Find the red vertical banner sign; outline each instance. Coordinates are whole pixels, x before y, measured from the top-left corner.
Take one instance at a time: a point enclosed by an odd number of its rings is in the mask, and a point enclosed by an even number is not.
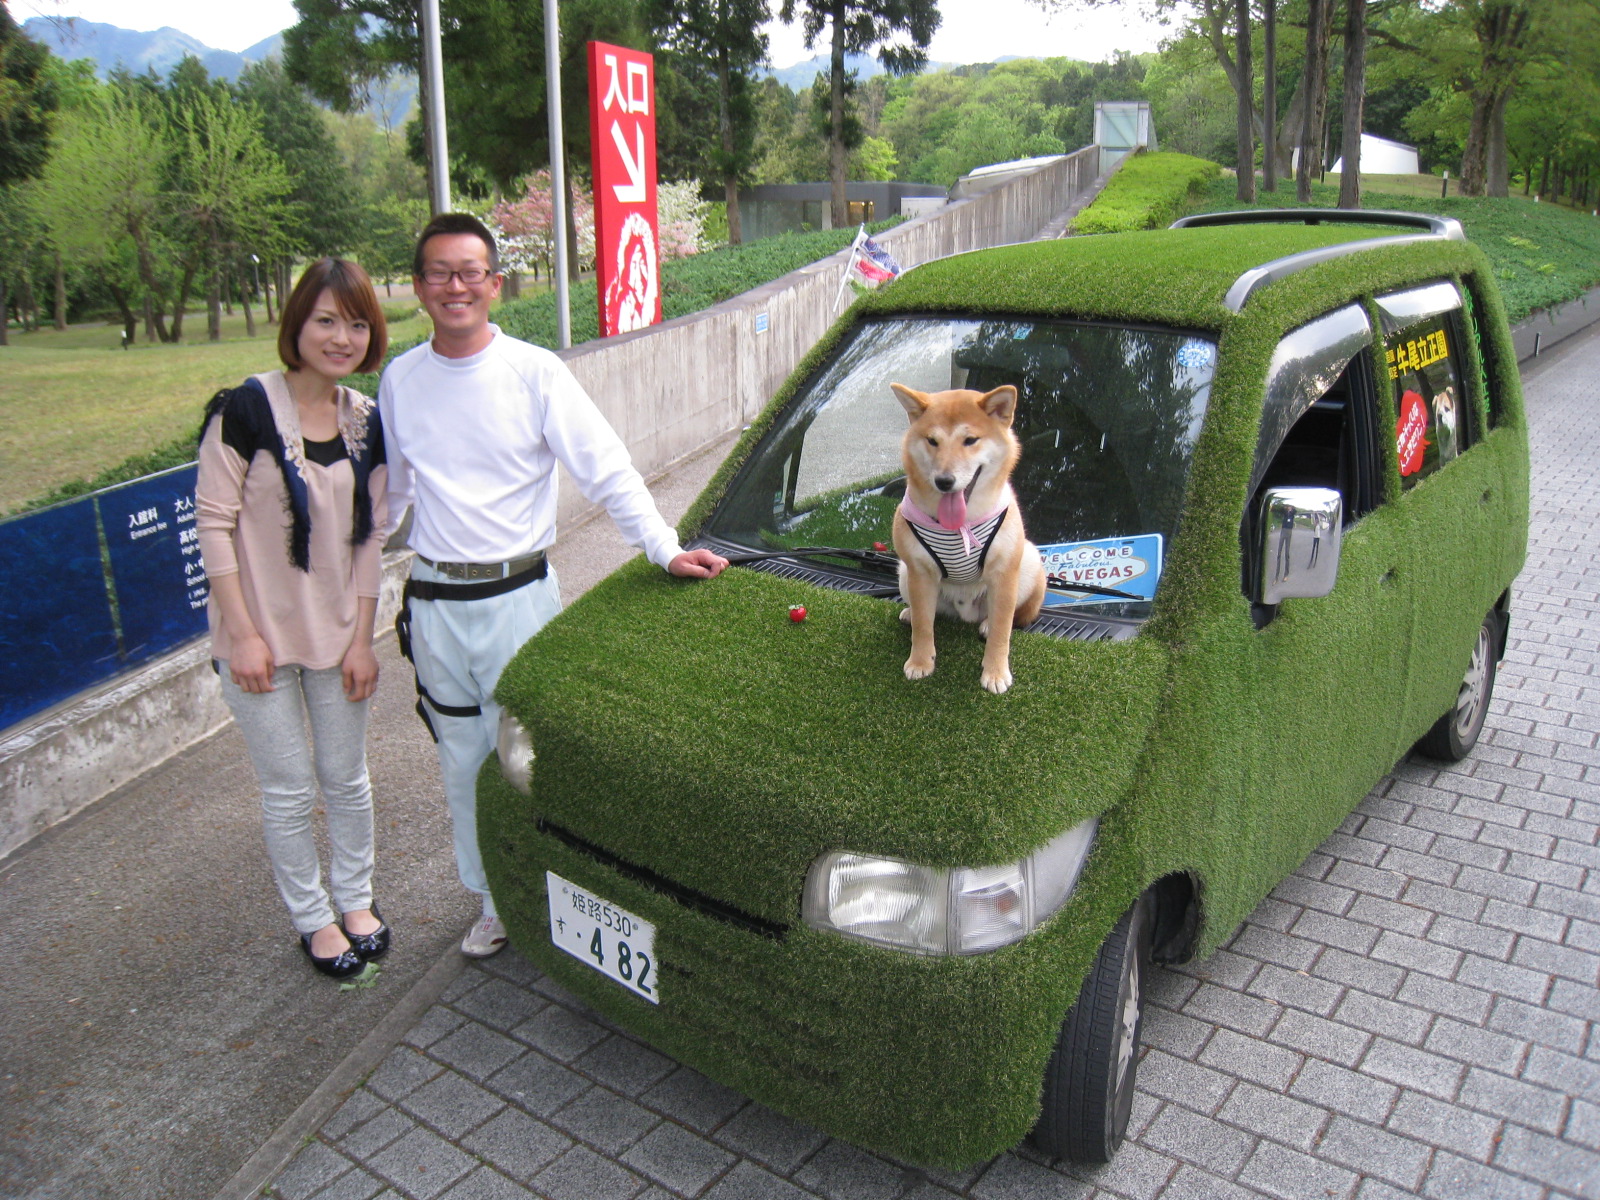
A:
[[[642,328],[660,321],[659,257],[653,55],[609,44],[589,42],[589,87],[600,332],[602,337]]]

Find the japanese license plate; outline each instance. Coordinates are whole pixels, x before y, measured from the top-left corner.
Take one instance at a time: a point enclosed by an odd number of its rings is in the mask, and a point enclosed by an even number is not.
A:
[[[659,1003],[656,992],[657,974],[653,947],[654,925],[547,870],[547,884],[551,943],[652,1003]]]

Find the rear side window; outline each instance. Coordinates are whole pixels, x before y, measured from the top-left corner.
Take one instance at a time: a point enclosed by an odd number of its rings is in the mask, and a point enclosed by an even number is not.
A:
[[[1461,348],[1461,300],[1453,284],[1440,284],[1378,299],[1384,319],[1385,362],[1396,413],[1394,436],[1402,488],[1410,488],[1451,461],[1472,445],[1474,430],[1463,382],[1465,361]]]

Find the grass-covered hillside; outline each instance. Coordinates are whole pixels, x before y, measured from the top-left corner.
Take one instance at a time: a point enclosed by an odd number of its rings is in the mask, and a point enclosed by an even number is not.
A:
[[[1416,177],[1363,177],[1362,207],[1368,209],[1403,209],[1458,218],[1470,240],[1479,246],[1491,260],[1512,322],[1522,321],[1532,312],[1575,298],[1600,283],[1600,219],[1588,213],[1519,196],[1497,200],[1439,195],[1439,181],[1415,182]],[[1228,211],[1246,207],[1297,207],[1292,181],[1280,184],[1280,191],[1251,205],[1241,205],[1235,197],[1236,180],[1230,175],[1213,180],[1194,212]],[[1311,207],[1337,207],[1339,177],[1329,175],[1329,182],[1313,183]]]

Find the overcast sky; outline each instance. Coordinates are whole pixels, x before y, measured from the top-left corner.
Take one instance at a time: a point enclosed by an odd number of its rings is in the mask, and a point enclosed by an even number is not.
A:
[[[1047,16],[1038,5],[1024,0],[943,0],[942,25],[928,51],[933,61],[963,63],[989,61],[1004,55],[1045,57],[1062,56],[1087,61],[1107,61],[1118,49],[1138,53],[1155,49],[1164,31],[1137,11],[1142,5],[1132,0],[1093,12]],[[6,0],[13,17],[20,21],[36,15],[73,16],[143,32],[173,26],[215,49],[242,51],[297,21],[291,0]],[[770,32],[772,65],[780,69],[810,57],[796,29],[775,22]]]

